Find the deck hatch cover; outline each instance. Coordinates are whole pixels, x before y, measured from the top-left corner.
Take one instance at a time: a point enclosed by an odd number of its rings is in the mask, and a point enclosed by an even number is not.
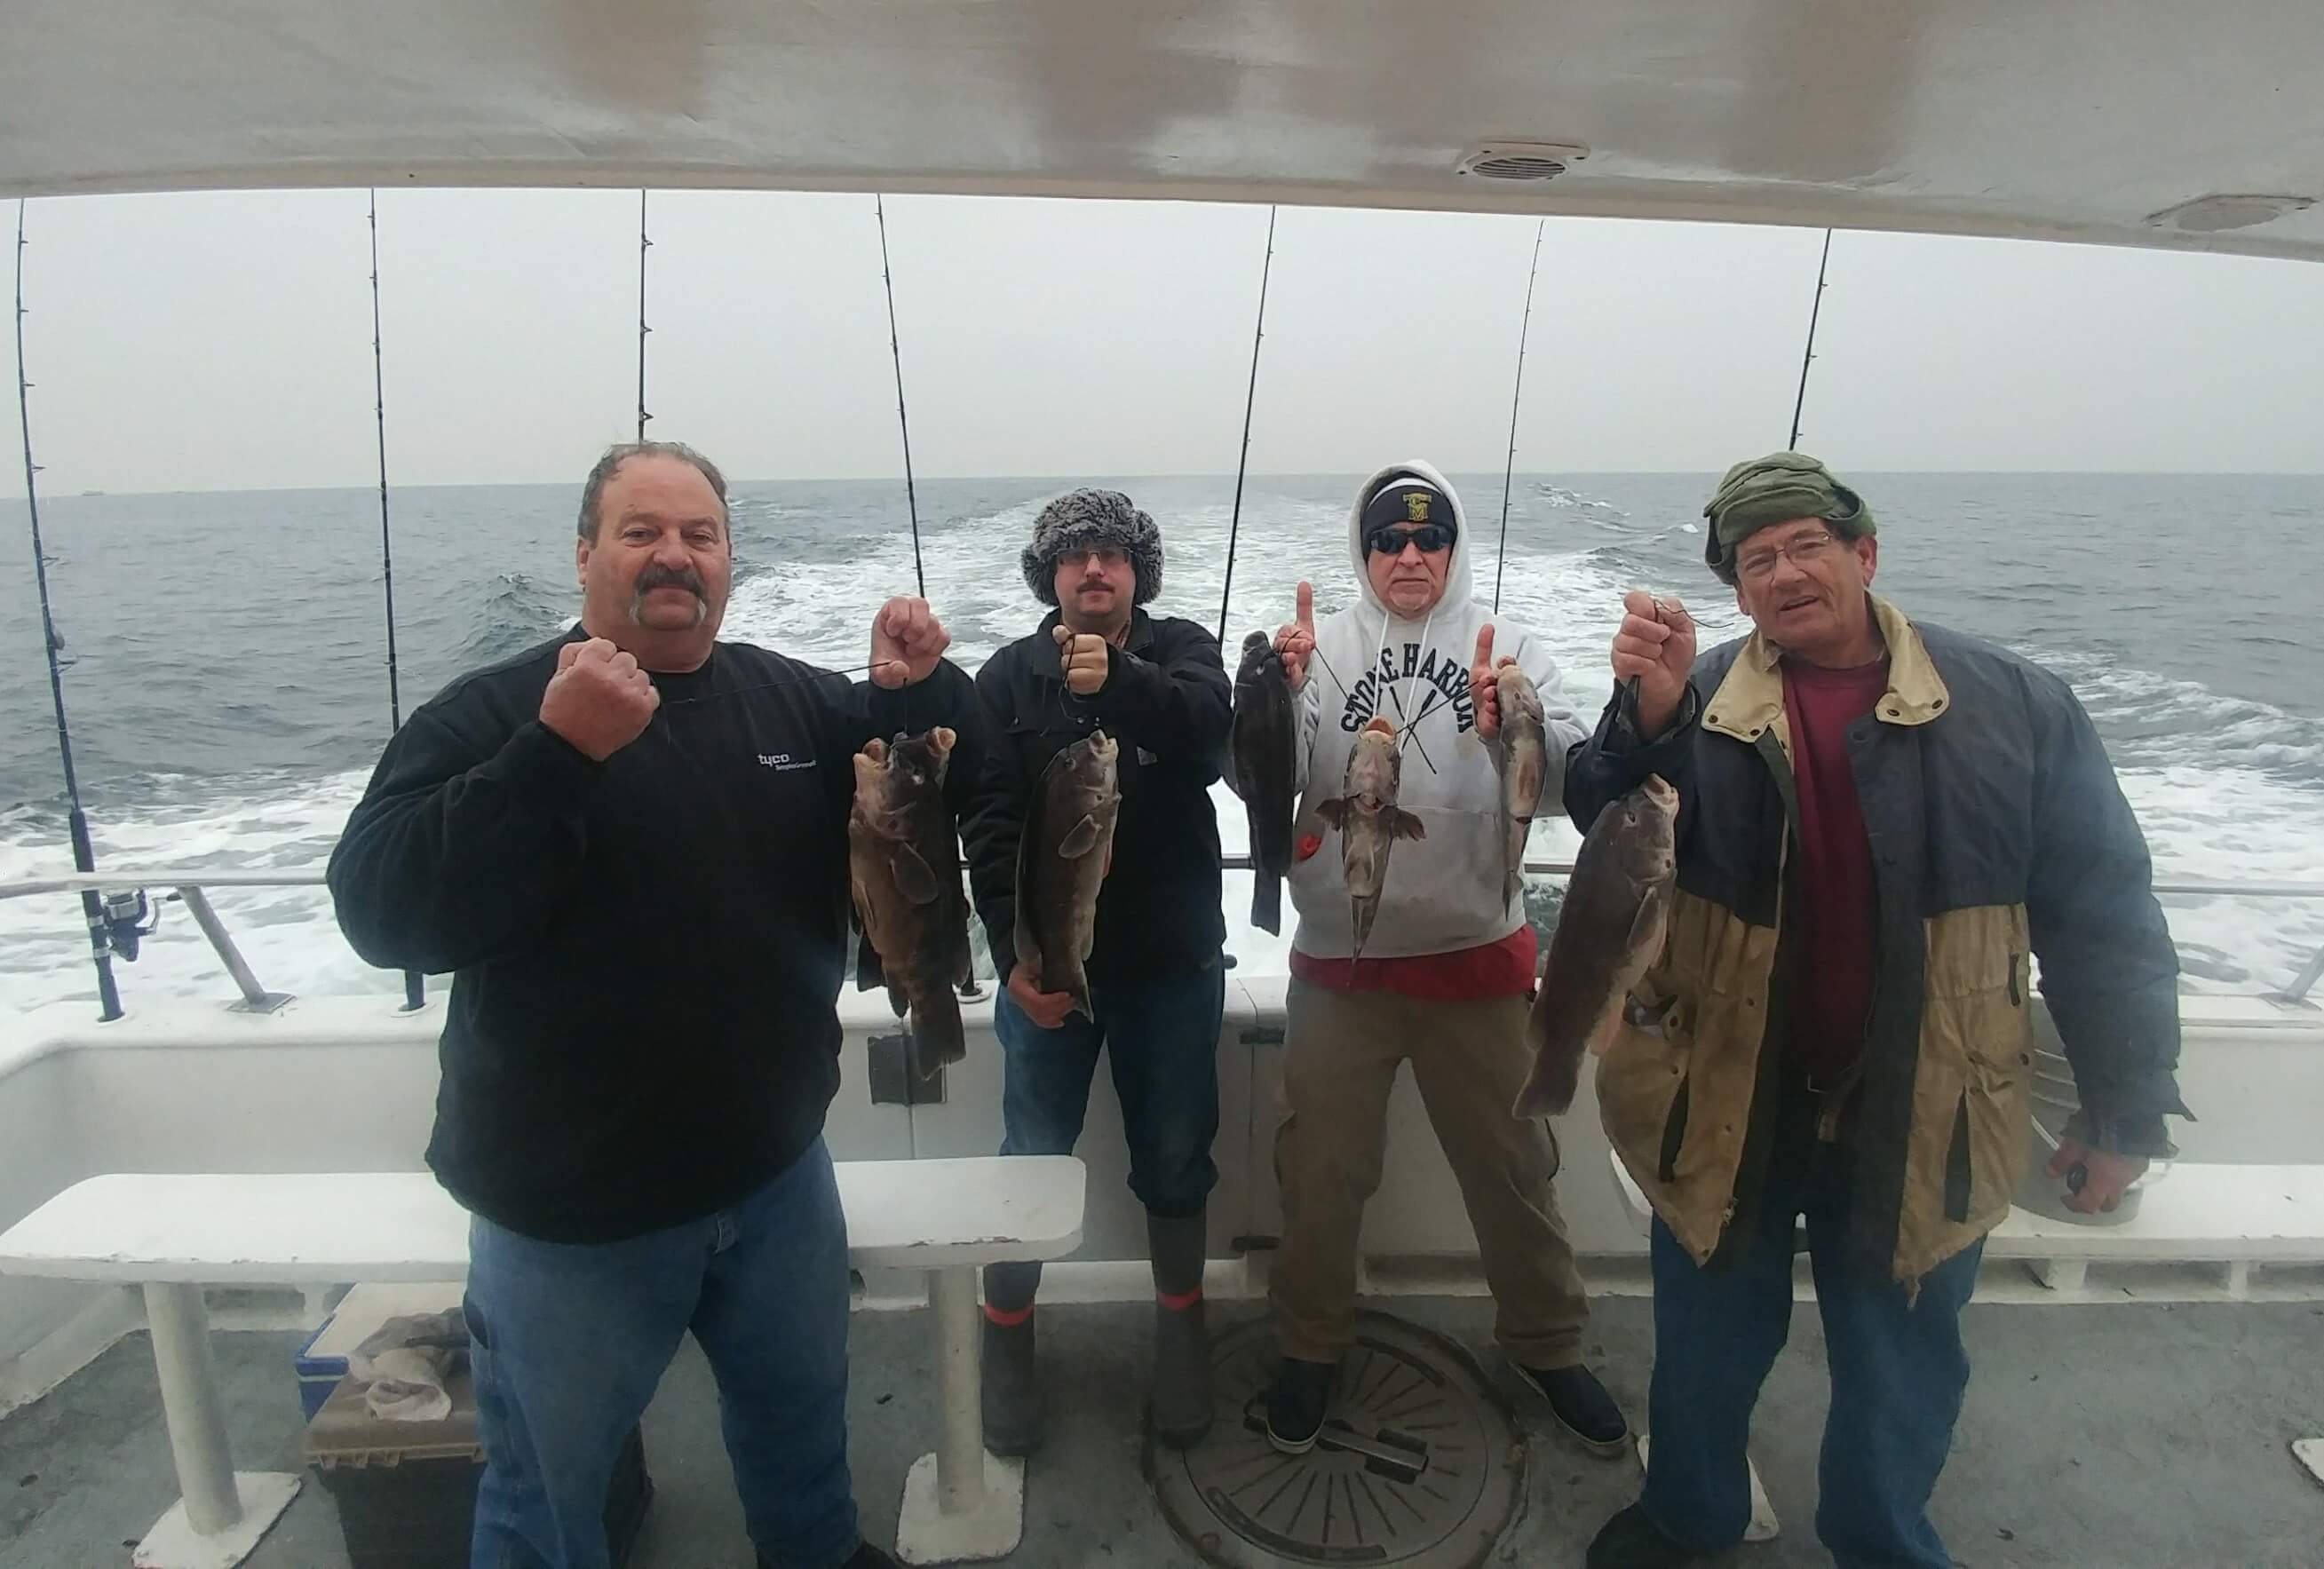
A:
[[[1486,1562],[1511,1524],[1525,1490],[1525,1440],[1469,1352],[1430,1331],[1386,1315],[1366,1311],[1359,1316],[1357,1344],[1345,1359],[1322,1438],[1309,1454],[1290,1458],[1275,1453],[1264,1435],[1264,1400],[1277,1359],[1271,1325],[1262,1319],[1220,1336],[1214,1349],[1214,1425],[1205,1442],[1185,1452],[1148,1446],[1148,1467],[1162,1510],[1178,1534],[1209,1562],[1234,1569],[1376,1565],[1412,1569],[1462,1569]]]

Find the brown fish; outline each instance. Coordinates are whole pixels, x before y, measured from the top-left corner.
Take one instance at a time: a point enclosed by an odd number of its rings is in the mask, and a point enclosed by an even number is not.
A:
[[[1281,889],[1293,863],[1295,800],[1294,768],[1298,726],[1296,702],[1281,660],[1267,633],[1254,631],[1246,640],[1234,686],[1230,751],[1231,781],[1246,809],[1254,881],[1250,918],[1254,925],[1274,935],[1281,930]]]
[[[1112,839],[1120,808],[1116,743],[1102,731],[1095,731],[1051,757],[1030,802],[1019,843],[1016,885],[1015,958],[1032,968],[1041,992],[1067,993],[1085,1018],[1096,1020],[1084,966],[1093,947],[1097,899],[1111,863]]]
[[[1526,1027],[1536,1063],[1513,1110],[1520,1119],[1561,1113],[1572,1104],[1584,1054],[1605,1051],[1618,1024],[1626,997],[1661,953],[1675,883],[1675,826],[1679,802],[1675,789],[1656,774],[1602,811],[1582,841]]]
[[[954,820],[942,787],[956,733],[939,727],[916,736],[899,734],[891,744],[873,739],[854,757],[855,789],[849,821],[851,891],[865,951],[858,973],[859,990],[884,983],[896,1017],[909,1015],[913,1068],[923,1078],[965,1056],[964,1033],[954,988],[971,980],[972,959]]]
[[[1360,956],[1378,914],[1390,849],[1397,838],[1419,839],[1425,837],[1422,820],[1396,804],[1401,778],[1397,732],[1387,720],[1374,716],[1357,735],[1347,758],[1342,798],[1318,802],[1315,810],[1342,834],[1344,879],[1351,900],[1351,966]]]
[[[1524,886],[1523,862],[1534,817],[1539,809],[1548,774],[1548,745],[1544,706],[1533,683],[1513,659],[1500,663],[1496,673],[1499,729],[1500,806],[1505,847],[1504,901],[1516,900]]]

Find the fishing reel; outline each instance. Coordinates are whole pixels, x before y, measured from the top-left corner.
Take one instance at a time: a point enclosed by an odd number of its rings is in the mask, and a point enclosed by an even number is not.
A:
[[[143,889],[103,895],[97,924],[106,947],[126,963],[137,960],[142,941],[158,929],[160,913]]]

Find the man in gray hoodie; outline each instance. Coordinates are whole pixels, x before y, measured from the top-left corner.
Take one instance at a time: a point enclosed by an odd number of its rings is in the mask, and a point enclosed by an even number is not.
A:
[[[1290,886],[1298,920],[1293,941],[1283,1091],[1286,1105],[1276,1147],[1285,1226],[1270,1288],[1283,1361],[1268,1406],[1269,1439],[1286,1454],[1313,1447],[1326,1416],[1340,1356],[1353,1342],[1356,1249],[1365,1205],[1381,1178],[1388,1103],[1400,1065],[1408,1060],[1466,1204],[1498,1308],[1497,1338],[1571,1432],[1600,1453],[1620,1453],[1628,1434],[1622,1413],[1580,1358],[1587,1304],[1553,1193],[1555,1152],[1545,1124],[1509,1114],[1531,1064],[1523,1031],[1536,967],[1536,940],[1521,900],[1506,888],[1493,669],[1511,659],[1532,678],[1545,708],[1550,772],[1542,800],[1559,800],[1563,756],[1587,734],[1544,644],[1475,604],[1458,495],[1434,467],[1414,461],[1382,469],[1360,490],[1349,520],[1358,604],[1316,625],[1308,585],[1299,585],[1299,616],[1277,641],[1299,696],[1303,795]],[[1392,848],[1377,913],[1358,959],[1340,835],[1318,808],[1340,797],[1354,738],[1376,717],[1406,733],[1397,804],[1423,834]]]

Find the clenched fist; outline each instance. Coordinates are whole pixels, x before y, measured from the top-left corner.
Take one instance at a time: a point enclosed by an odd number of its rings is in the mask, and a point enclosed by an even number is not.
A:
[[[1625,616],[1612,642],[1610,665],[1617,682],[1638,679],[1637,724],[1641,736],[1650,740],[1667,729],[1681,709],[1696,651],[1696,626],[1678,599],[1659,600],[1643,590],[1632,590],[1624,597]]]
[[[949,635],[924,599],[899,595],[887,601],[874,617],[872,632],[870,680],[882,688],[896,689],[922,681],[932,673],[949,643]]]
[[[1090,697],[1103,688],[1111,669],[1106,639],[1095,633],[1076,633],[1062,623],[1053,630],[1053,636],[1059,647],[1063,675],[1069,690],[1077,696]]]
[[[660,703],[660,694],[632,656],[601,638],[565,644],[559,651],[557,669],[544,693],[539,716],[543,725],[589,758],[601,762],[643,734]]]

